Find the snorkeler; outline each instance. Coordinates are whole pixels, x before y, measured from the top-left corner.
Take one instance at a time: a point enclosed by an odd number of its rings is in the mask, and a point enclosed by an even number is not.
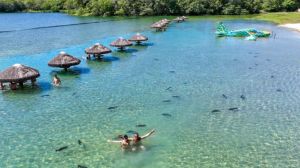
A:
[[[130,145],[130,141],[127,135],[123,135],[125,136],[121,137],[121,140],[114,140],[116,141],[112,140],[108,140],[108,142],[115,143],[120,143],[121,144],[121,148],[124,149],[128,149]]]
[[[56,86],[60,86],[61,84],[61,80],[60,79],[57,75],[56,73],[53,78],[53,85]]]

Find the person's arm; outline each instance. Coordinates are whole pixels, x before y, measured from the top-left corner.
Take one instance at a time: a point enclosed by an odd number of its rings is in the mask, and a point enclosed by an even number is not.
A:
[[[118,140],[107,140],[107,142],[112,143],[122,143],[122,141]]]
[[[154,129],[152,130],[148,133],[141,137],[141,139],[144,139],[152,135],[155,131]]]

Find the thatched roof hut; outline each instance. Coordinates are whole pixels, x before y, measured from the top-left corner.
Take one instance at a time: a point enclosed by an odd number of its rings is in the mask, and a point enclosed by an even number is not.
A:
[[[152,24],[151,27],[151,28],[155,28],[157,32],[158,31],[165,31],[166,29],[166,28],[171,21],[167,19],[163,19],[159,21]]]
[[[162,19],[161,22],[163,22],[167,24],[168,24],[172,21],[167,19]]]
[[[164,22],[157,22],[153,24],[152,23],[151,28],[155,28],[157,32],[158,31],[162,31],[166,30],[167,24]]]
[[[183,22],[185,20],[181,17],[178,17],[174,19],[172,20],[178,23]]]
[[[1,72],[0,73],[0,82],[2,83],[9,82],[18,83],[22,84],[28,80],[35,81],[40,75],[39,71],[33,68],[20,64],[14,64],[14,65]]]
[[[101,43],[96,43],[96,44],[86,49],[85,48],[85,53],[87,54],[100,55],[109,53],[113,52],[107,47],[104,47],[106,46],[99,44]]]
[[[138,43],[138,44],[142,42],[143,41],[147,41],[148,39],[149,38],[139,33],[135,34],[137,35],[132,36],[129,40],[129,41],[133,41]]]
[[[64,68],[66,71],[69,67],[80,64],[81,61],[77,58],[70,55],[64,52],[60,52],[60,54],[58,55],[50,61],[48,63],[49,66],[54,67]]]
[[[116,47],[122,50],[126,47],[128,46],[132,46],[132,43],[129,41],[121,37],[119,38],[115,41],[110,44],[110,46]]]
[[[113,52],[107,47],[104,47],[106,46],[99,44],[101,43],[96,43],[96,44],[86,49],[85,48],[85,53],[88,55],[87,58],[90,59],[90,55],[93,55],[94,57],[98,56],[96,57],[101,58],[102,55],[105,54]]]
[[[188,19],[188,17],[184,16],[181,17],[184,21]]]

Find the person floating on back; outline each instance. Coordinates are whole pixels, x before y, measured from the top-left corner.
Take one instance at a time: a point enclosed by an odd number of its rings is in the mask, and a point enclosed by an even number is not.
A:
[[[132,151],[136,151],[139,148],[143,150],[145,149],[143,145],[141,144],[142,140],[143,140],[152,135],[155,131],[154,129],[152,130],[148,133],[142,136],[139,136],[138,132],[137,134],[136,132],[132,138],[128,138],[128,136],[126,135],[123,136],[121,140],[108,140],[108,142],[115,143],[119,143],[121,144],[121,148],[124,149],[128,149],[126,150],[131,149]]]
[[[61,81],[59,77],[58,77],[56,73],[53,78],[53,82],[52,80],[54,86],[60,86],[61,85]]]

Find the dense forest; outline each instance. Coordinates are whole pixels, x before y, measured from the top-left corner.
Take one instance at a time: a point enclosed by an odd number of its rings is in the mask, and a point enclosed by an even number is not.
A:
[[[142,16],[147,15],[200,15],[209,14],[213,15],[220,14],[228,15],[251,14],[263,12],[292,11],[298,10],[300,0],[0,0],[0,12],[38,11],[65,12],[76,15],[92,15],[99,16],[122,15],[138,15]]]

